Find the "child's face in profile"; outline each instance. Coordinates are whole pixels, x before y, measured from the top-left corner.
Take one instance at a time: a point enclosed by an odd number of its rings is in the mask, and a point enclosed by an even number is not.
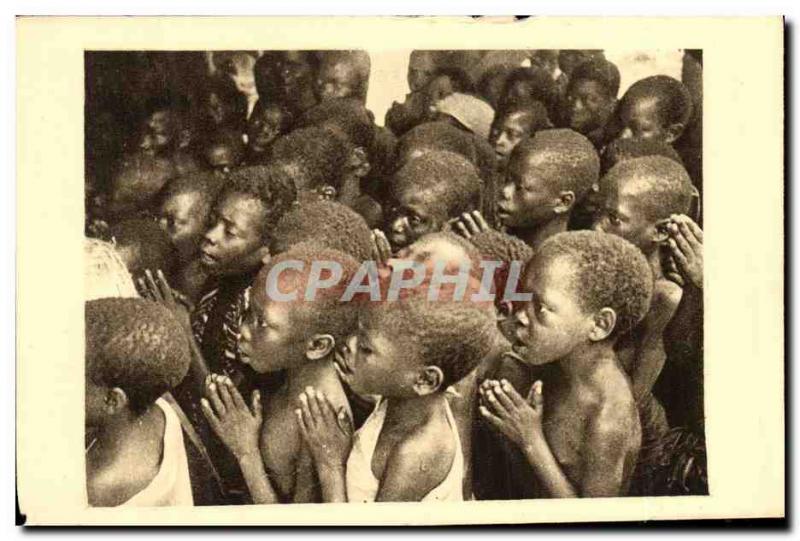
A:
[[[530,115],[522,111],[512,112],[499,118],[494,124],[490,136],[490,142],[494,148],[496,154],[501,161],[506,161],[517,144],[525,138],[531,135],[531,120]]]
[[[157,155],[162,154],[170,149],[174,141],[175,124],[176,120],[171,112],[167,110],[154,111],[145,121],[142,127],[142,131],[138,146],[144,152],[151,155]]]
[[[596,81],[582,79],[571,85],[566,98],[566,117],[570,128],[580,133],[585,134],[603,127],[607,122],[613,110],[614,98],[607,96],[602,85]]]
[[[636,178],[629,178],[601,184],[602,188],[597,198],[599,207],[593,226],[594,230],[620,236],[638,247],[646,254],[652,250],[656,233],[656,224],[649,218],[641,198],[647,195],[639,193],[635,186]]]
[[[430,81],[436,69],[435,61],[432,54],[428,53],[417,52],[411,54],[407,77],[409,89],[413,92],[421,91]]]
[[[444,222],[433,210],[430,200],[432,196],[428,191],[418,191],[408,188],[397,194],[395,204],[388,213],[387,230],[387,237],[394,250],[407,246],[426,234],[439,231]]]
[[[244,362],[248,364],[258,373],[274,372],[288,368],[302,355],[304,348],[304,341],[298,337],[298,329],[293,325],[290,312],[292,308],[291,303],[268,299],[262,283],[253,289],[250,305],[241,328],[239,347]]]
[[[261,201],[249,195],[240,193],[228,193],[216,204],[209,221],[210,227],[206,232],[200,247],[200,263],[207,272],[214,275],[234,275],[251,271],[259,267],[263,255],[262,250],[264,246],[263,231],[263,222],[265,218],[265,209]]]
[[[552,186],[558,180],[551,177],[555,174],[546,164],[541,163],[541,155],[535,153],[513,157],[509,162],[506,173],[506,183],[502,190],[501,197],[497,206],[497,216],[503,225],[514,228],[521,227],[531,227],[548,220],[553,216],[554,197]]]
[[[196,256],[200,241],[206,228],[206,214],[202,211],[203,195],[199,192],[184,192],[175,194],[165,199],[162,203],[158,213],[158,221],[160,226],[169,236],[176,249],[180,261],[187,262]]]
[[[514,334],[512,338],[514,349],[530,365],[541,365],[565,358],[577,348],[589,342],[589,334],[593,327],[593,320],[591,314],[587,314],[580,305],[577,291],[570,282],[574,272],[573,264],[568,257],[563,256],[552,258],[535,256],[527,268],[523,282],[524,291],[532,293],[532,301],[525,304],[514,313]]]
[[[248,121],[247,132],[249,150],[253,153],[258,154],[262,154],[267,151],[272,142],[280,135],[283,118],[281,111],[275,108],[258,108]]]
[[[324,101],[329,99],[344,98],[356,95],[359,89],[360,83],[360,79],[356,69],[350,62],[340,61],[336,62],[325,62],[318,72],[316,83],[316,88],[317,96],[320,101]]]
[[[675,139],[674,135],[663,123],[660,117],[658,98],[651,97],[627,102],[620,108],[620,118],[622,129],[619,137],[625,139],[636,138],[661,141],[671,144]]]
[[[396,334],[381,328],[380,321],[374,321],[372,317],[360,318],[357,332],[348,338],[343,346],[336,349],[334,356],[335,366],[343,379],[353,391],[361,395],[379,395],[389,397],[405,397],[414,396],[413,384],[417,377],[420,367],[413,361],[412,356],[408,351],[408,344],[400,344]],[[383,308],[372,308],[377,311]]]

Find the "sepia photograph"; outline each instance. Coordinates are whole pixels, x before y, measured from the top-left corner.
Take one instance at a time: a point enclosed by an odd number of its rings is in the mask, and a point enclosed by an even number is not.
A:
[[[727,466],[709,451],[707,373],[707,298],[714,284],[704,263],[704,216],[723,199],[710,180],[704,128],[704,69],[716,69],[696,40],[670,48],[624,39],[592,40],[590,48],[510,46],[488,40],[434,48],[407,35],[401,46],[364,44],[278,48],[249,39],[241,47],[83,46],[79,118],[82,140],[71,143],[82,163],[82,239],[71,236],[75,296],[82,292],[82,321],[77,322],[84,360],[71,381],[81,391],[73,424],[61,428],[82,437],[83,508],[168,508],[288,509],[298,504],[395,503],[598,501],[701,501],[721,494],[708,472]]]

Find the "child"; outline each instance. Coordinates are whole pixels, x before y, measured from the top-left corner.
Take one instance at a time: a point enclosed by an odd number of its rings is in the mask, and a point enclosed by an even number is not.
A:
[[[264,164],[267,160],[268,151],[271,145],[276,138],[289,132],[291,124],[291,118],[287,110],[279,104],[267,102],[260,100],[256,104],[247,124],[247,148],[245,160],[247,164],[252,165]]]
[[[244,157],[245,147],[241,132],[232,130],[226,129],[212,134],[204,147],[203,152],[207,166],[217,174],[222,176],[227,174],[241,163]]]
[[[296,128],[300,128],[313,126],[332,129],[344,135],[351,148],[345,157],[346,161],[344,185],[353,185],[357,183],[363,192],[370,194],[369,188],[372,176],[386,169],[387,158],[378,146],[377,131],[371,114],[360,101],[350,98],[328,100],[308,110],[298,120]]]
[[[534,101],[539,101],[547,108],[549,116],[553,117],[558,103],[558,96],[554,80],[550,74],[542,69],[520,67],[509,73],[498,108],[503,109],[513,104]]]
[[[159,269],[169,276],[176,268],[178,259],[176,250],[167,235],[153,219],[139,218],[124,220],[112,225],[109,230],[110,237],[119,255],[134,279],[142,278],[146,269]]]
[[[516,314],[515,346],[524,346],[524,360],[533,367],[555,362],[558,370],[543,389],[542,380],[534,383],[526,401],[507,381],[487,380],[482,383],[480,413],[487,422],[522,450],[537,479],[539,497],[612,497],[626,494],[639,449],[641,436],[637,411],[627,378],[616,360],[614,345],[618,338],[631,330],[646,314],[652,292],[652,277],[645,258],[636,248],[622,239],[596,232],[567,232],[553,236],[541,245],[525,269],[524,289],[533,296]]]
[[[620,83],[620,74],[618,68],[612,63],[604,59],[596,59],[581,63],[572,71],[567,88],[563,106],[560,112],[560,121],[564,127],[568,127],[588,137],[597,148],[601,149],[608,140],[607,126],[615,110]]]
[[[217,434],[237,458],[255,503],[290,502],[319,502],[321,498],[308,450],[304,446],[294,411],[299,406],[298,395],[311,386],[325,393],[337,411],[350,416],[348,401],[334,366],[334,351],[355,328],[358,315],[355,304],[339,301],[346,286],[357,271],[360,263],[343,253],[305,242],[274,258],[259,272],[246,321],[242,327],[241,348],[251,366],[259,373],[286,371],[284,384],[265,401],[262,414],[260,396],[255,391],[251,413],[229,378],[210,377],[207,393],[212,401],[203,400],[204,413]],[[312,300],[301,300],[312,277],[312,264],[319,261],[338,262],[342,273],[335,286],[318,290]],[[278,265],[289,261],[302,263],[302,270],[284,270],[276,279],[269,274]],[[295,294],[300,300],[282,301],[269,296],[269,279],[283,295]],[[264,423],[236,423],[240,415],[262,419]],[[247,437],[242,436],[243,429],[247,431]],[[233,400],[225,399],[229,393]]]
[[[443,391],[466,375],[492,350],[497,335],[490,305],[463,301],[454,301],[444,287],[439,302],[427,300],[428,287],[420,287],[398,302],[370,303],[359,318],[358,330],[335,355],[336,366],[345,381],[358,393],[381,395],[381,399],[372,414],[355,435],[351,436],[346,415],[337,414],[324,393],[309,388],[301,397],[301,407],[297,412],[300,429],[313,457],[322,488],[323,501],[373,502],[378,501],[463,501],[464,462],[457,424]]]
[[[198,303],[192,315],[192,326],[210,370],[233,378],[236,384],[243,383],[244,373],[238,359],[238,329],[241,321],[243,299],[268,252],[268,248],[271,232],[284,213],[290,209],[296,198],[295,188],[276,168],[268,166],[251,166],[234,171],[228,178],[224,189],[214,203],[208,228],[200,245],[200,262],[204,269],[212,278],[206,286],[206,293]]]
[[[618,114],[621,126],[620,138],[656,139],[672,145],[680,138],[689,122],[692,112],[692,102],[688,90],[680,81],[664,75],[656,75],[637,81],[628,89],[620,102]]]
[[[503,98],[503,93],[507,80],[514,68],[506,65],[496,65],[486,69],[480,76],[476,88],[476,94],[487,102],[496,110],[500,107],[500,103]]]
[[[206,229],[212,205],[221,189],[223,181],[213,174],[199,172],[190,176],[176,178],[167,184],[161,194],[161,201],[157,211],[158,224],[169,236],[176,251],[177,265],[171,283],[179,291],[185,295],[193,302],[197,300],[207,276],[203,271],[198,259],[200,244]],[[159,267],[149,267],[155,270]]]
[[[328,128],[317,126],[312,126],[297,129],[284,136],[277,138],[268,152],[268,162],[283,169],[284,173],[292,179],[297,189],[299,198],[313,200],[319,199],[351,201],[358,197],[359,190],[358,179],[348,178],[346,172],[348,165],[347,161],[352,149],[346,138],[340,133]]]
[[[621,236],[639,248],[648,260],[655,280],[652,304],[642,324],[630,336],[616,344],[617,354],[623,367],[631,376],[633,393],[640,411],[646,448],[655,443],[669,427],[663,409],[652,393],[652,389],[662,370],[666,359],[663,338],[665,328],[674,315],[681,298],[681,287],[665,277],[662,246],[668,240],[668,223],[672,214],[683,214],[688,211],[692,196],[692,187],[685,169],[673,160],[659,156],[650,156],[623,161],[614,166],[601,180],[600,189],[602,204],[594,225],[595,230]]]
[[[276,255],[284,252],[301,243],[312,241],[318,245],[343,252],[360,261],[368,261],[371,257],[371,232],[363,218],[351,209],[339,203],[331,201],[316,201],[298,205],[284,215],[274,228],[270,245],[270,254]]]
[[[682,163],[679,155],[671,146],[661,141],[649,139],[649,140],[635,138],[625,139],[618,138],[607,145],[600,156],[601,169],[600,173],[603,177],[612,167],[621,161],[634,158],[649,156],[662,156],[672,159],[678,163]],[[569,225],[569,230],[587,229],[591,228],[596,214],[599,208],[601,196],[599,192],[599,185],[595,183],[592,188],[578,204],[572,214]]]
[[[558,66],[560,74],[556,82],[557,87],[561,89],[565,92],[574,69],[586,61],[605,59],[605,55],[603,50],[577,50],[563,49],[558,51]]]
[[[296,117],[316,104],[317,100],[313,90],[318,61],[315,51],[302,50],[298,51],[268,51],[258,58],[254,67],[254,74],[257,93],[261,97],[280,104],[286,108],[292,116]]]
[[[428,103],[424,90],[435,76],[437,68],[437,51],[413,50],[410,56],[407,77],[408,86],[410,91],[406,96],[403,103],[394,102],[386,114],[384,123],[395,135],[400,136],[416,125],[426,116]]]
[[[423,235],[440,230],[446,226],[447,222],[465,212],[480,209],[483,184],[474,166],[462,156],[446,151],[430,151],[406,163],[393,177],[390,188],[390,198],[393,203],[387,218],[386,231],[388,239],[395,251],[410,244]]]
[[[489,140],[502,167],[504,168],[512,151],[522,140],[532,136],[537,132],[544,129],[548,129],[553,127],[546,108],[540,101],[528,101],[520,103],[510,104],[504,109],[496,112],[492,125]]]
[[[355,98],[362,103],[366,103],[370,72],[370,57],[366,51],[356,50],[343,51],[325,51],[320,54],[320,62],[317,74],[315,92],[320,102],[330,99],[345,98]]]
[[[574,131],[565,129],[541,130],[531,138],[520,142],[512,152],[506,171],[506,182],[497,206],[497,215],[500,222],[507,228],[508,232],[520,238],[534,248],[548,237],[566,230],[570,215],[576,201],[583,197],[598,179],[599,159],[593,145],[586,137]]]
[[[135,215],[151,205],[154,198],[170,178],[176,177],[177,172],[172,161],[140,152],[124,158],[113,175],[107,196],[98,209],[98,215],[109,220],[121,219]]]
[[[84,300],[88,301],[107,297],[138,298],[139,294],[133,280],[122,259],[112,244],[98,239],[90,238],[84,238]]]
[[[86,339],[85,424],[87,433],[94,433],[94,440],[86,451],[86,468],[88,501],[90,506],[168,506],[193,504],[187,459],[180,422],[171,407],[160,397],[178,384],[187,373],[190,355],[188,344],[180,327],[168,310],[150,301],[132,298],[108,298],[86,302]]]

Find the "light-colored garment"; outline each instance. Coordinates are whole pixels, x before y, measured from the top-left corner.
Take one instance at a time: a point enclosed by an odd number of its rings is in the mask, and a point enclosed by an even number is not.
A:
[[[346,481],[348,502],[374,502],[379,488],[379,481],[374,475],[372,469],[372,458],[386,417],[387,401],[381,400],[360,429],[355,433],[352,449],[347,462]],[[449,404],[445,400],[447,420],[450,427],[450,433],[455,443],[455,455],[449,472],[442,482],[423,497],[421,501],[463,501],[463,489],[464,461],[461,443],[456,424]]]
[[[84,277],[85,297],[86,301],[110,297],[134,298],[140,297],[134,285],[133,280],[119,254],[111,243],[87,237],[84,241]]]
[[[187,458],[180,421],[168,402],[160,398],[156,402],[163,412],[165,417],[165,425],[163,441],[162,461],[157,474],[144,489],[125,502],[122,506],[148,507],[153,506],[193,506],[193,500]]]

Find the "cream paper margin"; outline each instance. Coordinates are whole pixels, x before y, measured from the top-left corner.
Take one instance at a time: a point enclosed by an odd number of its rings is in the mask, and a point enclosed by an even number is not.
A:
[[[439,524],[561,522],[740,517],[784,516],[783,133],[783,20],[779,18],[534,18],[514,23],[489,20],[398,18],[243,18],[175,17],[153,18],[52,18],[17,19],[17,197],[17,462],[19,503],[30,524],[276,524]],[[705,389],[710,496],[693,497],[443,503],[290,505],[195,508],[93,509],[85,505],[83,458],[83,325],[82,298],[83,50],[109,50],[353,48],[388,49],[405,48],[606,48],[659,49],[696,48],[704,50],[705,261],[706,295]]]

